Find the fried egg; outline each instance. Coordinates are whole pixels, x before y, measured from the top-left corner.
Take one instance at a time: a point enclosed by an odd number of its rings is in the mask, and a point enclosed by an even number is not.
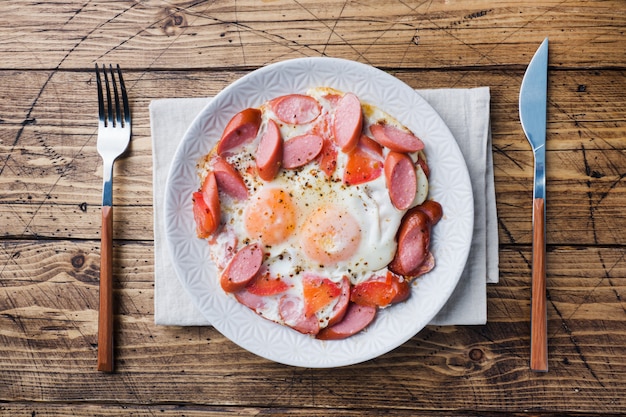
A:
[[[288,295],[302,298],[302,278],[309,272],[338,284],[347,276],[352,286],[362,282],[378,273],[383,275],[396,252],[396,235],[406,210],[399,210],[392,204],[384,175],[358,185],[347,185],[343,179],[348,159],[347,154],[339,150],[336,154],[335,168],[330,176],[322,169],[319,157],[296,169],[281,169],[271,181],[265,181],[258,176],[255,166],[255,155],[259,141],[265,132],[269,119],[278,120],[271,106],[266,103],[261,105],[262,121],[256,138],[224,157],[241,175],[248,191],[248,199],[239,199],[220,192],[221,215],[220,228],[209,241],[212,259],[221,271],[233,253],[249,243],[260,243],[264,251],[263,271],[290,284],[289,288],[278,296],[267,298],[254,309],[268,319],[284,324],[285,320],[278,310],[279,298]],[[297,124],[279,122],[279,130],[284,141],[312,131],[329,138],[336,99],[344,94],[328,87],[318,87],[308,91],[307,95],[315,98],[320,103],[320,113],[312,122]],[[363,104],[363,132],[367,131],[372,124],[382,122],[402,126],[394,118],[374,106]],[[428,180],[420,166],[416,162],[417,192],[411,207],[418,205],[426,199],[428,192]],[[334,305],[332,303],[317,313],[322,328],[326,325]],[[207,156],[200,168],[202,178],[213,169],[213,153]],[[381,161],[390,150],[384,148]],[[417,153],[411,157],[417,162]]]

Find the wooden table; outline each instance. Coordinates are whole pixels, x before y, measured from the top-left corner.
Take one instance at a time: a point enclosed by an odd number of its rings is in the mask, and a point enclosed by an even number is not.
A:
[[[9,416],[42,415],[339,415],[466,415],[560,415],[577,411],[587,415],[618,415],[626,412],[626,218],[623,214],[626,203],[626,4],[621,1],[407,1],[175,0],[49,1],[14,0],[3,2],[0,20],[0,414]],[[269,63],[305,56],[341,57],[373,65],[417,88],[489,86],[500,243],[500,283],[488,288],[488,324],[481,326],[428,327],[394,351],[362,364],[336,369],[304,369],[275,364],[242,350],[211,327],[162,327],[153,322],[153,227],[151,137],[148,108],[151,99],[212,96],[246,73]],[[133,137],[129,152],[116,166],[114,241],[116,373],[96,372],[100,231],[101,163],[96,151],[96,95],[94,63],[119,63],[125,72],[133,113]],[[532,373],[529,368],[532,154],[518,121],[518,92],[525,68],[544,37],[550,36],[547,175],[547,225],[549,373]]]

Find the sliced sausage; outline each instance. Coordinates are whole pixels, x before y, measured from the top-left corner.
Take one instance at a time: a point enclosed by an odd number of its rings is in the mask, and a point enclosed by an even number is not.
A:
[[[213,169],[219,190],[222,191],[235,199],[244,200],[248,198],[248,190],[242,177],[239,173],[233,166],[220,156],[214,157]]]
[[[242,290],[260,271],[264,255],[260,244],[253,243],[245,246],[237,252],[222,274],[220,281],[222,288],[227,292],[236,292]]]
[[[370,130],[376,141],[393,151],[409,153],[418,151],[424,148],[423,142],[417,137],[411,133],[389,124],[382,124],[380,123],[370,126]]]
[[[415,167],[410,157],[406,154],[392,151],[387,155],[384,165],[384,170],[387,186],[392,204],[399,210],[405,210],[409,208],[415,198],[417,187],[417,176],[415,171]]]
[[[256,153],[255,158],[258,174],[263,180],[268,181],[273,180],[279,171],[282,163],[283,153],[283,141],[281,137],[280,131],[278,126],[274,120],[270,119],[268,122],[266,131],[261,138]]]
[[[435,259],[432,253],[429,251],[424,261],[420,266],[413,270],[408,272],[407,276],[412,278],[420,276],[429,272],[435,267]]]
[[[324,141],[320,136],[311,134],[305,134],[293,138],[285,142],[283,148],[283,167],[287,169],[294,169],[305,165],[315,159],[320,153],[322,149]]]
[[[433,200],[426,200],[420,205],[415,208],[425,213],[429,218],[431,225],[432,226],[439,222],[443,215],[443,212],[441,204]]]
[[[369,325],[375,318],[377,310],[375,307],[367,306],[361,306],[354,303],[349,303],[345,316],[341,321],[331,326],[326,327],[319,332],[316,337],[317,339],[326,340],[335,340],[344,339],[353,335],[359,332]]]
[[[224,130],[222,136],[217,145],[217,154],[222,155],[240,146],[253,140],[257,135],[262,119],[260,110],[256,108],[248,108],[236,114],[229,122]]]
[[[315,335],[320,331],[318,318],[314,315],[307,317],[304,311],[304,301],[292,295],[284,295],[279,302],[279,315],[286,325],[301,333]]]
[[[294,124],[306,124],[316,119],[321,113],[321,107],[317,100],[310,96],[298,94],[291,94],[272,99],[269,103],[270,107],[278,119],[285,123]]]
[[[392,261],[388,266],[389,270],[395,273],[406,277],[413,276],[412,273],[418,269],[425,261],[429,253],[430,237],[430,233],[431,225],[428,216],[423,212],[414,208],[404,216],[398,232],[396,253]]]
[[[351,151],[356,147],[360,137],[363,123],[363,118],[361,104],[357,96],[351,93],[346,93],[339,101],[334,115],[333,132],[335,141],[342,151],[347,153]]]

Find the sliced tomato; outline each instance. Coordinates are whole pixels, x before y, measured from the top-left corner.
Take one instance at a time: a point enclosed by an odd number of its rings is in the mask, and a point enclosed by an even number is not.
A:
[[[289,288],[289,284],[279,278],[280,277],[271,276],[269,272],[259,274],[252,282],[250,282],[247,287],[246,286],[247,291],[255,295],[262,296],[266,296],[273,295],[281,293],[285,291]]]
[[[332,141],[328,139],[324,139],[324,143],[321,151],[318,157],[319,159],[319,164],[321,168],[326,174],[330,178],[336,169],[338,152],[336,146]]]
[[[379,177],[383,170],[383,164],[382,147],[372,139],[364,135],[360,139],[355,149],[348,153],[348,158],[343,178],[343,182],[348,185],[355,185],[365,183],[373,180]]]
[[[340,294],[337,302],[333,308],[328,322],[328,326],[331,326],[339,322],[341,322],[345,315],[349,304],[350,298],[351,284],[349,279],[346,275],[342,279],[340,286],[341,290],[341,294]]]
[[[351,295],[351,301],[359,305],[381,307],[385,307],[393,303],[404,301],[410,294],[410,289],[409,282],[398,275],[388,272],[385,277],[376,277],[358,284],[354,286]]]
[[[204,199],[202,192],[193,192],[193,212],[196,225],[196,233],[199,238],[207,238],[217,229],[217,225],[214,219],[214,217]]]
[[[321,169],[325,172],[328,177],[331,177],[336,168],[338,151],[337,146],[331,138],[329,117],[325,113],[323,117],[319,118],[317,122],[312,128],[311,133],[322,137],[324,140],[322,148],[318,156],[318,163]]]
[[[335,299],[341,295],[342,291],[340,286],[329,279],[317,276],[312,274],[304,275],[303,282],[303,290],[305,309],[305,316],[310,317],[331,303]]]

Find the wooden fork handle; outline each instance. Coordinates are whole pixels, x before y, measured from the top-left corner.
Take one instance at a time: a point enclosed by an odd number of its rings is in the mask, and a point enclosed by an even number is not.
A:
[[[99,294],[98,344],[97,371],[113,372],[113,289],[112,266],[112,227],[113,213],[112,206],[102,206],[102,213],[101,242],[101,256]]]
[[[533,244],[532,267],[531,304],[531,344],[530,367],[532,371],[546,372],[548,368],[547,325],[546,291],[545,231],[544,198],[535,198],[533,202]]]

